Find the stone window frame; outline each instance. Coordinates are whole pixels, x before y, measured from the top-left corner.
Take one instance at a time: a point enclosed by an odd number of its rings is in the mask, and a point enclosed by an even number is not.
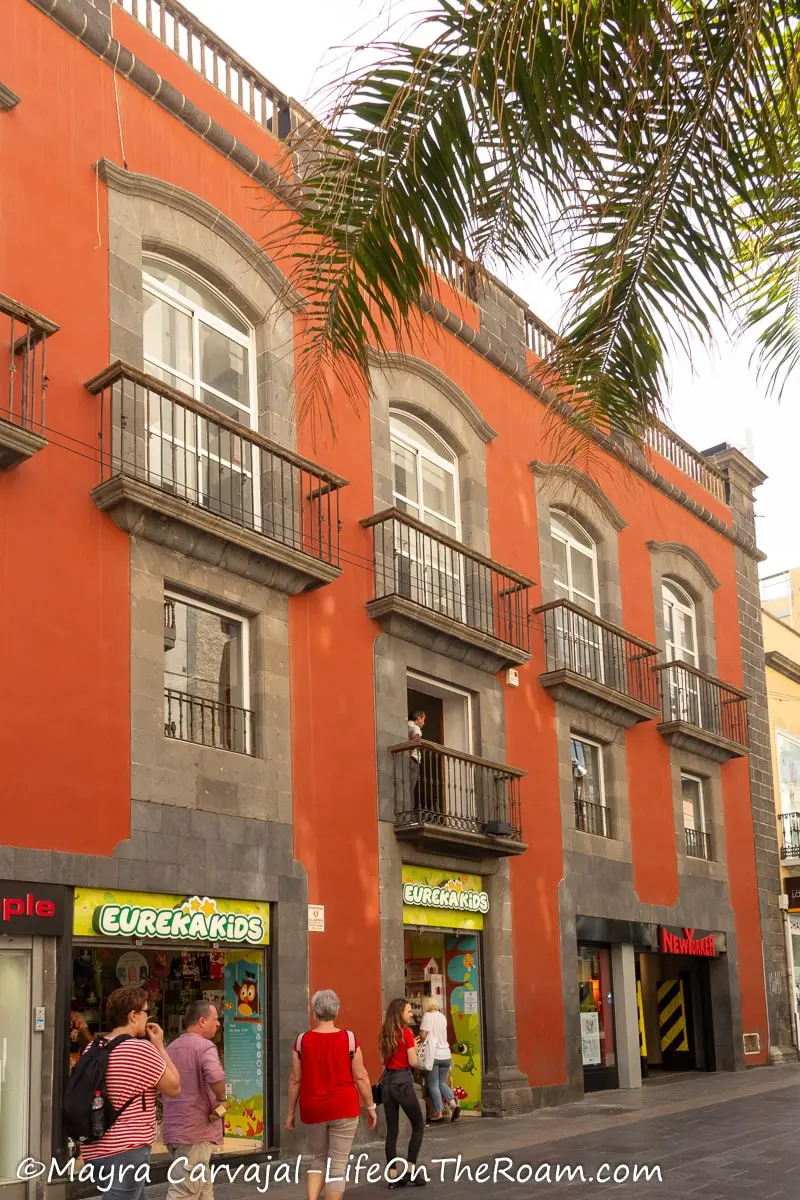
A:
[[[491,558],[486,460],[486,444],[498,435],[488,424],[472,400],[451,380],[431,364],[407,355],[388,353],[370,356],[370,408],[373,472],[373,493],[374,511],[379,512],[393,507],[394,490],[390,438],[390,413],[394,411],[408,415],[431,429],[454,453],[457,464],[461,537],[464,546]]]
[[[666,639],[663,612],[662,582],[672,580],[691,598],[695,608],[698,666],[706,674],[717,677],[717,662],[714,611],[714,592],[719,586],[719,582],[697,552],[681,543],[660,543],[652,541],[646,543],[650,551],[655,623],[655,642],[666,662]]]
[[[670,764],[675,832],[679,874],[726,881],[728,876],[727,866],[723,792],[721,764],[715,763],[704,757],[675,747],[670,747]],[[686,855],[685,846],[681,777],[684,773],[702,780],[706,831],[710,838],[712,859],[707,860]]]
[[[599,615],[617,626],[622,626],[622,612],[618,536],[627,523],[617,509],[594,481],[575,467],[534,461],[532,468],[534,473],[540,560],[541,603],[550,603],[560,598],[555,586],[551,533],[551,510],[563,512],[579,524],[596,544]]]
[[[603,718],[575,708],[563,701],[555,705],[563,844],[564,850],[628,863],[632,862],[625,728]],[[575,736],[583,736],[600,745],[602,754],[605,798],[610,811],[612,834],[610,838],[580,830],[575,826],[573,780],[570,741]]]
[[[118,359],[144,370],[143,337],[143,254],[157,254],[192,272],[220,292],[254,329],[257,430],[285,449],[296,450],[296,420],[294,398],[294,314],[302,305],[277,267],[246,232],[200,197],[154,177],[123,171],[104,160],[97,169],[108,186],[108,261],[111,361]]]

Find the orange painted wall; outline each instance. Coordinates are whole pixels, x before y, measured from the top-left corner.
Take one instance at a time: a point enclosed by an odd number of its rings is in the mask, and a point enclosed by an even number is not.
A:
[[[88,498],[99,472],[91,454],[97,438],[97,405],[81,386],[108,361],[108,286],[104,186],[97,187],[92,165],[101,155],[121,163],[112,71],[25,0],[9,0],[4,15],[0,78],[24,98],[13,113],[0,115],[0,135],[19,157],[0,198],[0,287],[63,325],[52,341],[49,422],[62,433],[29,465],[0,479],[0,673],[0,753],[3,765],[0,843],[107,854],[129,832],[129,687],[128,542]],[[358,523],[373,508],[367,396],[356,414],[333,384],[340,419],[337,440],[314,439],[309,428],[299,430],[298,449],[352,481],[342,493],[343,576],[336,583],[290,602],[290,637],[295,853],[308,872],[310,901],[326,906],[326,934],[310,934],[311,988],[334,987],[343,998],[348,1023],[358,1030],[372,1068],[380,1005],[380,960],[373,650],[377,630],[363,608],[371,595],[370,536]],[[565,1081],[558,885],[563,865],[553,703],[537,682],[543,640],[534,625],[534,661],[520,671],[520,688],[505,691],[507,758],[529,773],[522,786],[523,818],[531,849],[512,863],[519,1062],[536,1086]],[[538,579],[539,567],[532,461],[547,454],[545,411],[531,396],[439,329],[413,351],[442,369],[472,398],[499,435],[487,447],[492,555],[500,562]],[[653,639],[654,615],[648,539],[692,544],[720,581],[714,600],[720,678],[742,681],[732,545],[692,515],[597,451],[589,467],[628,523],[619,538],[624,623],[629,632]],[[272,222],[250,180],[122,78],[118,81],[127,165],[195,191],[258,239]],[[627,733],[635,888],[643,903],[670,904],[677,895],[677,867],[667,748],[649,724]],[[727,849],[738,934],[745,1030],[759,1030],[767,1043],[747,763],[736,761],[723,770]],[[128,45],[267,158],[276,143],[120,12],[116,31]]]

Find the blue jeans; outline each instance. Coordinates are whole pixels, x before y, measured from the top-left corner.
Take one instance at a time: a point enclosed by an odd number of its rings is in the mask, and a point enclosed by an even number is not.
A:
[[[449,1104],[454,1098],[454,1094],[446,1082],[446,1078],[451,1068],[451,1059],[435,1062],[433,1068],[425,1073],[426,1083],[428,1094],[432,1102],[435,1115],[443,1110],[443,1099]]]
[[[99,1195],[105,1200],[147,1200],[145,1173],[141,1168],[148,1166],[150,1160],[151,1146],[145,1146],[115,1154],[90,1160],[93,1173],[93,1181]],[[123,1174],[120,1168],[127,1167]]]

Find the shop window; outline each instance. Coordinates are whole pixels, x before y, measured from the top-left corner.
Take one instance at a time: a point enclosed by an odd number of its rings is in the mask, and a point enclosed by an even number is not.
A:
[[[573,736],[570,740],[575,825],[579,830],[605,837],[611,837],[611,812],[607,804],[604,771],[603,748],[600,744],[578,736]]]
[[[164,709],[165,733],[168,737],[241,753],[253,753],[253,715],[250,709],[248,622],[215,607],[168,594],[164,602]]]
[[[612,982],[610,952],[607,948],[583,945],[578,947],[578,967],[582,1060],[585,1071],[598,1072],[616,1069],[616,1062]]]
[[[31,1003],[30,996],[30,960],[28,954],[0,949],[0,1185],[17,1182],[19,1178],[17,1171],[19,1164],[28,1152],[28,1118],[30,1094],[29,1064],[30,1058]]]
[[[265,948],[252,946],[242,949],[218,949],[205,944],[200,947],[124,945],[74,945],[72,957],[72,993],[70,1023],[70,1066],[95,1034],[109,1032],[104,1019],[107,997],[119,987],[143,987],[148,994],[150,1019],[163,1026],[167,1045],[183,1032],[183,1018],[189,1004],[200,999],[214,1004],[221,1023],[214,1040],[226,1075],[226,1110],[222,1152],[254,1153],[265,1146],[265,1103],[267,1006]],[[159,1121],[153,1152],[157,1155],[167,1153],[161,1134],[161,1101],[157,1105]],[[155,899],[142,895],[139,904],[153,903]]]
[[[711,844],[706,822],[706,811],[704,791],[704,781],[698,777],[682,772],[681,779],[683,820],[684,825],[686,854],[691,857],[707,859],[711,859]]]

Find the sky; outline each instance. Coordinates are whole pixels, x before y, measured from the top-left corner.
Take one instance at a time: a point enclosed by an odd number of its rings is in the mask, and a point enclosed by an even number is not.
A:
[[[750,346],[734,343],[723,333],[712,355],[699,345],[690,364],[682,355],[670,362],[671,392],[668,398],[668,422],[685,440],[701,450],[725,441],[744,451],[769,477],[757,493],[757,530],[759,545],[769,556],[761,569],[762,576],[800,565],[800,543],[794,486],[800,439],[799,377],[786,387],[781,402],[769,397],[749,362]],[[401,0],[234,0],[182,0],[187,7],[281,90],[319,112],[318,90],[337,73],[347,56],[343,47],[381,33],[388,17],[397,16]],[[507,280],[542,319],[557,328],[562,300],[550,278],[523,273]]]

